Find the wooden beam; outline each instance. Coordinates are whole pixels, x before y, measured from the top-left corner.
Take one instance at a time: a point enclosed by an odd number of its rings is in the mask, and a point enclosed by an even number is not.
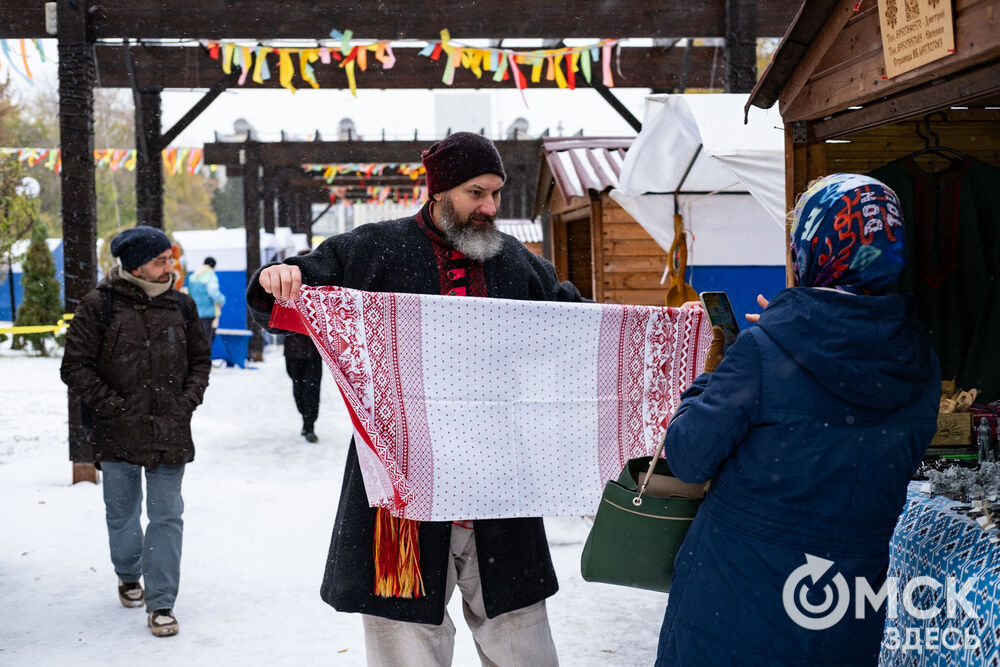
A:
[[[601,82],[595,79],[591,84],[594,89],[638,134],[642,128],[641,123],[621,101]]]
[[[218,83],[223,74],[221,61],[212,59],[202,47],[132,46],[130,50],[136,61],[135,69],[139,87],[157,86],[165,88],[208,88]],[[615,87],[643,87],[672,89],[679,86],[683,54],[682,50],[659,47],[623,47],[614,62]],[[356,69],[357,85],[363,89],[428,89],[445,87],[441,81],[445,65],[444,58],[435,61],[418,54],[415,48],[396,48],[397,62],[391,70],[383,70],[379,63],[372,61],[365,72]],[[96,47],[100,85],[107,88],[129,87],[130,83],[121,52],[123,47],[101,45]],[[715,47],[693,47],[688,78],[688,86],[707,87],[711,84]],[[490,71],[477,78],[468,70],[460,69],[455,74],[452,89],[510,89],[514,87],[512,80],[494,82]],[[334,60],[329,66],[316,61],[313,67],[317,82],[322,89],[346,89],[348,85],[346,73]],[[280,89],[277,55],[271,52],[266,58],[272,76],[261,85],[247,80],[243,89]],[[297,88],[311,89],[296,65],[292,83]],[[537,83],[529,83],[530,88],[556,88],[557,83],[543,78]],[[578,88],[588,87],[584,78],[578,72],[576,79]],[[530,66],[521,65],[524,77],[530,77]]]
[[[786,210],[791,211],[794,207],[797,197],[803,192],[812,180],[827,175],[826,148],[825,142],[817,140],[811,123],[806,120],[785,125],[785,137],[786,181],[785,185],[786,201]],[[785,224],[786,276],[786,287],[794,286],[794,276],[790,246],[790,227]]]
[[[164,228],[163,207],[163,184],[161,146],[167,145],[161,142],[161,97],[159,88],[136,90],[134,95],[135,103],[135,127],[137,151],[136,188],[137,224],[150,226],[160,229]]]
[[[785,108],[795,99],[806,83],[819,63],[828,52],[843,28],[856,14],[857,0],[839,0],[839,4],[834,9],[816,37],[808,46],[800,45],[800,48],[809,49],[798,59],[798,63],[782,88],[778,96],[780,108]]]
[[[782,104],[781,113],[786,124],[792,121],[817,119],[840,111],[849,106],[863,105],[960,72],[1000,60],[1000,39],[994,15],[995,1],[971,0],[955,0],[955,53],[889,79],[885,78],[884,58],[879,37],[878,12],[872,10],[864,11],[839,33],[830,50],[809,75],[807,83],[794,99]]]
[[[604,301],[605,284],[603,278],[604,255],[603,250],[606,241],[604,233],[603,206],[603,195],[590,190],[590,250],[592,293],[593,300],[599,303]]]
[[[752,90],[757,79],[756,52],[756,34],[754,30],[757,23],[757,0],[726,0],[726,32],[724,57],[726,70],[725,85],[725,93],[748,93]]]
[[[436,40],[445,23],[454,39],[527,38],[724,37],[725,0],[681,3],[658,0],[608,0],[588,5],[586,11],[569,11],[562,3],[546,3],[535,0],[483,0],[472,6],[461,0],[441,0],[417,7],[409,0],[382,0],[376,4],[306,0],[285,0],[279,3],[235,4],[229,0],[179,0],[170,4],[158,0],[103,0],[91,13],[92,36],[98,39],[124,38],[265,39],[290,38],[329,40],[329,30],[350,28],[358,39],[397,40]],[[44,37],[44,2],[37,0],[5,0],[0,5],[0,38]],[[755,34],[779,38],[799,8],[799,0],[760,0]]]
[[[392,186],[401,188],[412,187],[423,184],[425,180],[422,176],[415,181],[406,175],[396,174],[372,175],[371,177],[359,176],[352,174],[342,174],[337,176],[329,183],[317,172],[306,172],[302,178],[291,179],[288,184],[294,187],[302,187],[307,186],[327,188],[334,187]]]
[[[434,141],[430,139],[423,141],[355,141],[277,142],[260,144],[260,160],[262,165],[299,167],[304,164],[367,163],[409,163],[419,161],[421,151],[427,148]],[[505,163],[535,163],[540,159],[541,149],[540,140],[499,140],[494,142]],[[234,165],[239,164],[239,151],[246,144],[236,143],[214,142],[205,144],[205,154],[204,159],[207,164]]]
[[[814,121],[813,125],[817,139],[824,140],[857,132],[891,122],[896,123],[937,110],[1000,92],[1000,62],[961,73],[951,78],[911,89],[902,94],[867,105],[860,109],[847,111],[827,119]]]

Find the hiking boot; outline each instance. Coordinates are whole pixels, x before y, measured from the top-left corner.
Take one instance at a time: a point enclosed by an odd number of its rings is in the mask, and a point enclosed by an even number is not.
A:
[[[153,635],[159,637],[172,636],[177,634],[179,630],[178,623],[172,612],[172,609],[160,609],[149,613],[147,619],[147,624]]]
[[[126,583],[119,579],[118,584],[118,591],[119,599],[122,605],[127,608],[140,607],[144,605],[144,593],[141,584],[137,582]]]

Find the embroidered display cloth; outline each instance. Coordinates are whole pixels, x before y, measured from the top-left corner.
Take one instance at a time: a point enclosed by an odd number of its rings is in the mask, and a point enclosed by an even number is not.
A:
[[[702,370],[712,330],[699,305],[678,308],[528,301],[367,292],[338,287],[303,287],[298,300],[277,302],[271,326],[307,332],[314,340],[344,397],[356,431],[357,452],[370,505],[388,508],[395,516],[422,521],[594,514],[606,480],[617,478],[626,460],[653,452],[683,391]]]

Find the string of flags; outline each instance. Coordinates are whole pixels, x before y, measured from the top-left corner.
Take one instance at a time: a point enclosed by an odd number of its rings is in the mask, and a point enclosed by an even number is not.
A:
[[[406,175],[415,182],[412,188],[395,185],[354,186],[336,186],[330,188],[330,201],[350,205],[361,203],[383,204],[388,203],[420,203],[427,197],[426,185],[418,179],[427,172],[421,163],[342,163],[338,164],[307,164],[303,167],[312,173],[322,173],[328,184],[333,183],[336,176],[345,174],[363,177],[375,177],[390,174]],[[217,165],[207,165],[203,162],[204,150],[195,148],[172,148],[162,151],[164,173],[176,175],[184,172],[191,174],[217,171]],[[30,168],[43,167],[60,174],[62,166],[60,148],[21,147],[0,147],[0,161],[14,155],[19,162]],[[94,150],[95,166],[118,171],[123,169],[130,172],[136,169],[137,149],[120,149],[106,148]]]
[[[425,185],[416,185],[411,188],[405,188],[398,186],[372,186],[362,187],[336,186],[329,189],[330,204],[343,204],[348,206],[359,203],[374,204],[398,203],[405,204],[418,204],[427,199],[427,190]]]
[[[216,171],[217,165],[204,165],[204,150],[200,148],[169,148],[161,151],[164,173],[174,175],[184,172],[194,174],[207,168],[210,173]],[[28,167],[36,167],[41,166],[57,173],[62,171],[61,149],[55,148],[22,147],[24,148],[0,147],[0,160],[14,155],[18,161]],[[108,168],[112,171],[126,170],[130,172],[135,170],[137,159],[137,149],[123,149],[106,148],[93,150],[95,166]]]
[[[452,39],[448,30],[443,28],[440,32],[441,40],[428,43],[418,54],[439,62],[444,57],[443,85],[453,86],[456,69],[464,69],[481,79],[484,73],[492,72],[494,82],[510,81],[522,92],[530,83],[539,83],[544,72],[545,79],[564,89],[576,89],[578,74],[589,84],[598,71],[604,86],[614,87],[611,63],[613,48],[620,48],[619,39],[604,39],[591,45],[522,51],[500,48],[470,47]],[[379,62],[383,70],[391,70],[397,62],[390,42],[354,43],[352,30],[333,30],[329,35],[338,45],[303,48],[273,47],[242,42],[204,42],[211,58],[219,60],[224,73],[229,74],[236,68],[242,70],[237,84],[243,86],[248,78],[259,84],[272,77],[267,56],[273,52],[276,58],[280,85],[292,92],[296,90],[293,80],[297,63],[300,77],[314,88],[319,88],[313,65],[317,61],[325,65],[335,64],[345,72],[352,95],[357,96],[357,70],[367,71],[370,57]],[[520,66],[530,67],[530,74],[526,76]]]
[[[388,173],[408,176],[411,180],[415,181],[426,172],[426,168],[420,163],[340,163],[336,164],[306,164],[302,167],[313,173],[320,173],[326,182],[330,184],[340,175],[350,175],[365,178],[370,178],[374,176],[381,176]]]
[[[468,47],[452,40],[447,29],[442,29],[440,41],[430,43],[418,54],[438,61],[443,53],[447,56],[442,81],[447,85],[453,85],[455,69],[459,67],[470,70],[477,78],[482,78],[484,72],[494,71],[492,79],[497,82],[512,79],[519,90],[527,88],[527,80],[518,65],[528,65],[531,69],[530,80],[533,84],[540,82],[544,67],[546,81],[554,81],[559,88],[575,89],[577,72],[590,84],[592,80],[594,63],[600,63],[602,82],[607,87],[614,87],[611,65],[611,49],[619,44],[619,40],[601,40],[594,45],[535,50],[523,52],[508,49]]]
[[[612,50],[620,48],[619,39],[604,39],[590,45],[521,51],[509,49],[472,47],[452,39],[447,29],[441,29],[440,40],[427,43],[417,55],[444,62],[441,83],[452,86],[457,68],[467,70],[478,79],[492,72],[491,79],[496,82],[509,81],[523,93],[530,83],[539,83],[542,77],[563,89],[575,89],[581,76],[589,85],[594,76],[599,76],[603,85],[610,88],[615,86],[611,68]],[[366,72],[371,62],[377,62],[384,72],[393,69],[397,60],[390,41],[354,42],[352,30],[341,31],[334,29],[329,34],[334,45],[309,47],[281,47],[241,41],[203,41],[211,58],[218,61],[225,74],[239,71],[238,85],[244,86],[248,79],[260,85],[273,77],[267,56],[275,63],[280,85],[292,92],[296,91],[294,79],[296,73],[313,88],[320,88],[315,73],[315,65],[335,66],[344,70],[352,96],[357,96],[357,71]],[[46,55],[40,39],[2,39],[0,45],[0,83],[5,82],[11,73],[33,85],[34,77],[29,64],[29,53],[35,51],[42,63],[56,61]],[[527,76],[520,67],[529,68]]]

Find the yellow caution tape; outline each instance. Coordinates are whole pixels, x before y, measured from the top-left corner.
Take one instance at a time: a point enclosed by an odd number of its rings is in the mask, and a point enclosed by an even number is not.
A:
[[[20,326],[0,328],[0,333],[25,334],[50,333],[50,332],[59,333],[68,328],[70,322],[73,318],[73,314],[64,314],[60,320],[54,325],[42,325]]]

